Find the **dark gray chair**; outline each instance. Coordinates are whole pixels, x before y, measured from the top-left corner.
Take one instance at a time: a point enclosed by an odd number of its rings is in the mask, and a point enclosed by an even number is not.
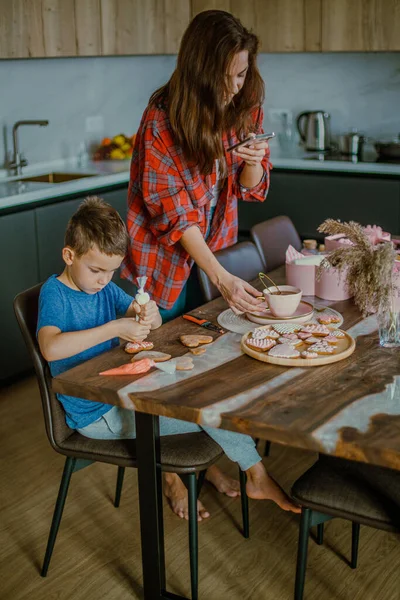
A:
[[[115,507],[119,506],[125,469],[127,467],[137,468],[135,440],[98,440],[86,438],[66,425],[63,409],[52,390],[51,377],[48,365],[41,355],[36,337],[36,329],[38,313],[38,302],[41,283],[17,295],[14,301],[14,310],[23,336],[33,362],[40,390],[47,437],[54,450],[66,457],[64,468],[50,531],[41,576],[46,577],[61,520],[71,477],[73,473],[97,461],[117,465],[118,471],[115,500]],[[173,472],[185,477],[188,483],[189,505],[189,540],[192,600],[198,600],[198,544],[197,499],[208,467],[215,463],[223,454],[219,445],[203,432],[172,436],[161,436],[161,469],[166,472]],[[248,538],[248,510],[247,497],[245,492],[242,507],[244,534]],[[199,477],[196,484],[196,473]],[[245,485],[244,479],[241,486]]]
[[[252,227],[250,234],[253,241],[256,246],[264,265],[264,270],[271,271],[280,266],[285,264],[285,256],[288,245],[292,245],[297,250],[301,250],[302,244],[299,236],[290,218],[286,216],[278,216],[259,223]]]
[[[257,278],[260,272],[264,271],[264,265],[261,259],[260,254],[254,244],[249,241],[243,241],[225,249],[215,252],[215,256],[221,265],[230,273],[246,281],[251,281]],[[220,292],[212,283],[204,271],[198,268],[198,278],[204,301],[208,302],[220,296]],[[270,450],[270,442],[266,441],[264,456],[269,456]],[[259,440],[255,439],[257,445]],[[239,476],[243,477],[242,472]]]
[[[292,488],[292,497],[302,508],[299,536],[294,600],[303,600],[309,535],[312,526],[317,526],[317,544],[323,544],[324,522],[334,518],[342,518],[352,522],[352,545],[350,566],[355,569],[357,565],[360,524],[393,532],[400,532],[400,472],[372,465],[321,455],[318,461],[295,482]]]
[[[221,265],[230,273],[246,281],[250,281],[256,278],[261,270],[263,272],[263,264],[256,248],[252,242],[248,241],[244,241],[222,250],[215,252],[215,256]],[[198,273],[199,281],[205,303],[208,302],[220,296],[220,292],[212,283],[206,274],[199,268]]]

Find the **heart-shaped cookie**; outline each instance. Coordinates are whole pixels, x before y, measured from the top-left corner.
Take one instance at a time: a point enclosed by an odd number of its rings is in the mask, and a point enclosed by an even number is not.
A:
[[[133,354],[140,352],[144,350],[151,350],[154,348],[154,344],[152,342],[144,341],[139,341],[135,342],[128,342],[125,346],[124,350],[128,353]]]
[[[326,355],[333,354],[334,350],[333,346],[323,342],[319,342],[319,343],[314,344],[308,348],[309,353],[310,352],[315,352],[319,354]]]
[[[190,370],[194,368],[194,365],[192,357],[188,356],[184,356],[174,359],[174,361],[176,365],[176,369],[177,371],[181,371]]]
[[[194,355],[201,355],[207,352],[205,347],[197,346],[199,347],[191,348],[190,347],[190,352]]]
[[[309,359],[318,358],[319,354],[315,352],[311,352],[307,350],[303,351],[301,353],[302,358],[307,359]]]
[[[247,346],[256,350],[259,351],[263,352],[268,350],[274,346],[276,345],[276,341],[272,339],[266,338],[259,339],[249,338],[246,341]]]
[[[330,331],[326,325],[318,324],[309,324],[311,325],[302,326],[301,331],[306,333],[310,333],[314,336],[319,337],[321,337],[329,335]]]
[[[208,344],[212,342],[213,340],[212,336],[204,335],[181,335],[179,339],[183,345],[189,348],[194,348],[200,345],[201,344]]]
[[[299,358],[301,353],[292,346],[293,345],[287,344],[279,344],[275,346],[270,350],[269,349],[268,355],[273,357],[280,358]]]
[[[162,362],[167,361],[171,359],[171,355],[163,352],[153,351],[149,350],[151,351],[141,351],[138,353],[134,355],[135,356],[131,359],[131,363],[145,358],[149,358],[155,362]]]

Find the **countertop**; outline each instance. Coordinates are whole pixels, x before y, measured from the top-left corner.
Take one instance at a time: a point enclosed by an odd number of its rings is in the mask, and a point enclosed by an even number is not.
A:
[[[32,182],[18,182],[16,177],[9,177],[6,171],[0,171],[0,210],[36,203],[48,199],[60,199],[65,196],[77,195],[103,188],[128,184],[130,161],[102,161],[96,162],[90,161],[83,165],[78,166],[76,158],[32,165],[24,168],[22,178],[51,172],[76,173],[89,174],[93,176],[55,184]],[[400,163],[396,164],[369,162],[351,163],[353,162],[310,160],[308,155],[300,151],[290,156],[279,153],[276,148],[271,148],[271,162],[276,170],[289,170],[321,172],[351,173],[365,175],[396,176],[400,177]]]

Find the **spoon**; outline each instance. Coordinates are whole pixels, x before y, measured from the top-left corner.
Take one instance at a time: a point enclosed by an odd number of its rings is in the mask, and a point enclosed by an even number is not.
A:
[[[261,272],[259,274],[259,278],[262,284],[266,287],[268,287],[263,280],[263,278],[267,278],[273,285],[278,291],[279,294],[282,294],[282,292],[279,288],[277,284],[267,275]]]

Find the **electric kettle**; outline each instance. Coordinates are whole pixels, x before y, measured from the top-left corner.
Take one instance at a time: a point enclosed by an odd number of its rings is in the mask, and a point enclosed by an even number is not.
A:
[[[330,147],[330,114],[319,110],[317,111],[306,111],[299,114],[297,118],[297,127],[301,138],[305,144],[306,150],[315,151],[327,151]]]

